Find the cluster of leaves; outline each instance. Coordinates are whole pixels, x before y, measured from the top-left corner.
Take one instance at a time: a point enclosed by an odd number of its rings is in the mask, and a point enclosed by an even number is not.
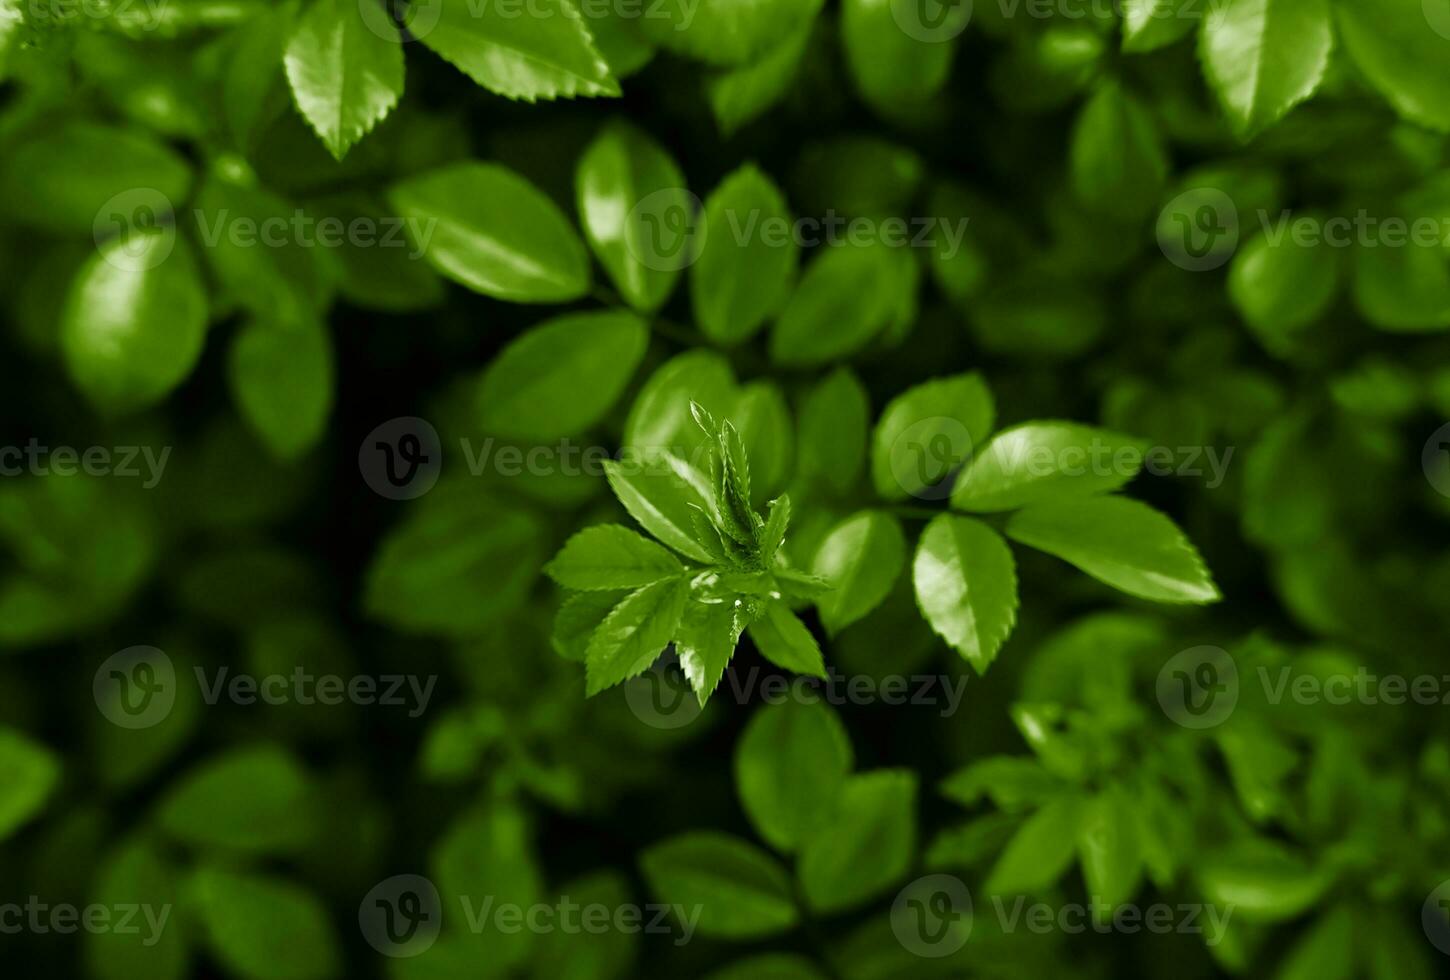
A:
[[[1450,634],[1446,459],[1425,438],[1450,416],[1450,250],[1292,232],[1357,214],[1444,226],[1450,214],[1450,10],[1432,0],[1151,0],[975,3],[958,37],[918,40],[902,0],[708,0],[695,4],[193,0],[77,4],[0,0],[0,355],[9,368],[0,443],[0,898],[171,907],[164,932],[5,935],[7,966],[104,980],[555,977],[790,977],[1227,975],[1414,980],[1434,974],[1420,906],[1450,874],[1450,733],[1434,708],[1269,700],[1260,682],[1430,673]],[[1109,938],[1004,928],[993,899],[1205,904],[1234,911],[1219,935]],[[700,909],[698,937],[466,929],[461,899],[507,905],[665,902]],[[282,675],[437,677],[427,709],[206,701],[215,672]],[[1228,649],[1242,679],[1233,716],[1202,733],[1169,722],[1153,687],[1166,659],[1201,642]],[[436,427],[444,459],[438,485],[409,503],[376,496],[357,466],[365,435],[390,418],[419,415]],[[358,905],[378,881],[425,873],[446,907],[439,939],[418,957],[383,958],[358,931]],[[971,939],[951,956],[918,957],[893,930],[892,899],[915,875],[953,873],[978,899]],[[98,711],[94,672],[108,655],[141,642],[166,650],[178,681],[171,713],[151,728],[120,729]],[[785,671],[808,692],[834,679],[965,684],[970,704],[761,704],[750,678]],[[7,469],[32,437],[51,447],[141,447],[168,459],[156,480]],[[702,712],[680,728],[652,727],[617,688],[671,647]],[[775,242],[749,230],[829,217],[963,229],[906,249],[882,241]],[[655,219],[683,209],[701,230],[678,254],[661,256]],[[331,245],[300,238],[298,219],[374,229]],[[1148,446],[1173,449],[1186,472],[1142,476]],[[1200,477],[1205,447],[1236,451],[1214,484]],[[1216,234],[1184,260],[1173,239],[1194,230]],[[278,244],[234,234],[243,225],[290,229]],[[1091,449],[1109,468],[1066,466]]]
[[[784,566],[780,550],[791,518],[788,495],[771,500],[765,518],[752,507],[749,461],[739,433],[730,421],[718,422],[700,404],[691,402],[691,415],[714,444],[706,455],[709,470],[703,473],[667,451],[650,462],[664,479],[642,479],[613,462],[608,470],[611,486],[623,506],[643,526],[695,564],[686,565],[664,547],[620,525],[596,525],[573,536],[545,569],[560,586],[584,592],[562,606],[554,635],[561,655],[585,662],[589,695],[643,673],[671,643],[684,673],[702,705],[717,686],[743,633],[747,631],[764,657],[784,669],[823,677],[822,653],[808,629],[790,609],[786,598],[811,598],[827,587],[825,581]]]
[[[822,624],[833,633],[867,616],[890,594],[905,565],[906,539],[899,520],[886,509],[863,509],[826,531],[810,564],[812,575],[793,569],[782,551],[790,521],[790,496],[770,500],[767,518],[753,510],[749,464],[744,442],[735,426],[692,401],[689,411],[713,444],[705,447],[706,472],[664,449],[635,470],[607,462],[610,484],[625,510],[655,538],[695,564],[684,564],[667,549],[617,524],[592,527],[571,538],[546,569],[563,588],[585,592],[563,605],[555,631],[561,654],[586,663],[590,695],[644,672],[671,643],[702,706],[717,685],[745,631],[768,660],[786,670],[824,677],[821,650],[789,605],[815,599]],[[1143,504],[1110,494],[1139,472],[1145,445],[1114,433],[1065,422],[1027,422],[999,433],[964,467],[949,496],[953,510],[984,515],[1010,513],[1004,532],[1012,539],[1070,562],[1110,586],[1151,602],[1205,603],[1220,597],[1197,552],[1168,517]],[[981,519],[943,512],[925,525],[911,572],[918,605],[935,632],[983,674],[1017,622],[1018,592],[1015,564],[1004,537]],[[956,476],[959,450],[931,460],[924,446],[953,426],[982,439],[992,429],[995,402],[980,375],[970,374],[926,382],[901,394],[886,407],[872,435],[874,488],[887,500],[937,488],[942,477]],[[834,377],[822,398],[859,393],[859,382],[847,372]],[[1091,451],[1118,457],[1112,468],[1080,465]],[[839,414],[828,408],[822,417],[831,426],[847,425],[861,413]],[[865,431],[836,435],[837,443],[861,442]]]

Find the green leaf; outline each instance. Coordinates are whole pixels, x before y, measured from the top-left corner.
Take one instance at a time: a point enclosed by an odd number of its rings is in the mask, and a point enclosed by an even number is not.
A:
[[[1450,130],[1450,59],[1446,59],[1446,33],[1450,31],[1440,7],[1417,0],[1336,0],[1335,7],[1340,38],[1349,57],[1370,84],[1388,100],[1398,113],[1413,122],[1440,131]],[[1441,19],[1430,20],[1434,11]]]
[[[663,48],[688,57],[717,65],[739,65],[754,60],[779,43],[781,39],[807,26],[822,7],[822,0],[719,0],[699,7],[682,4],[662,4],[639,21],[640,32]]]
[[[794,458],[794,424],[783,394],[775,382],[760,380],[742,385],[729,415],[738,432],[754,475],[751,501],[764,501],[784,485]]]
[[[1173,43],[1190,33],[1199,23],[1201,18],[1198,0],[1123,0],[1122,7],[1123,21],[1122,25],[1123,51],[1130,53],[1146,53]]]
[[[697,831],[671,838],[650,848],[640,856],[640,867],[656,900],[690,910],[699,909],[699,930],[702,935],[730,939],[760,938],[786,932],[798,923],[798,913],[792,898],[789,875],[772,857],[736,837],[716,832]]]
[[[139,922],[134,932],[115,929],[88,931],[86,938],[86,960],[90,975],[98,980],[130,980],[142,976],[159,980],[179,980],[188,975],[187,943],[174,906],[179,893],[175,872],[159,850],[144,839],[133,839],[110,851],[99,865],[90,898],[91,903],[115,909],[130,905],[153,909],[154,920]]]
[[[554,559],[544,567],[544,571],[563,587],[576,590],[605,590],[632,589],[680,576],[684,572],[681,563],[666,549],[628,529],[618,525],[597,525],[574,534]]]
[[[1000,897],[1024,893],[1038,894],[1052,886],[1068,869],[1074,859],[1080,817],[1082,810],[1081,802],[1077,797],[1065,796],[1048,803],[1022,823],[993,867],[985,886],[990,895]]]
[[[1090,495],[1115,490],[1130,481],[1142,467],[1146,443],[1118,433],[1062,421],[1032,421],[1001,431],[978,453],[956,481],[950,501],[954,509],[983,513],[1011,510],[1040,501]]]
[[[885,109],[895,109],[928,99],[943,87],[950,72],[956,45],[915,38],[898,24],[892,8],[894,0],[845,0],[842,7],[841,34],[846,63],[856,88],[867,102]]]
[[[713,75],[706,80],[706,92],[718,129],[727,137],[757,118],[784,97],[796,76],[812,35],[813,22],[806,24],[751,63]]]
[[[1142,105],[1117,82],[1110,80],[1101,84],[1082,109],[1073,132],[1070,154],[1072,185],[1079,200],[1094,211],[1125,220],[1141,218],[1155,203],[1168,174],[1168,161],[1154,122]]]
[[[0,195],[7,212],[26,224],[61,232],[127,235],[153,227],[185,202],[192,185],[192,173],[185,159],[160,140],[136,128],[105,125],[73,117],[56,125],[39,126],[29,137],[8,145],[0,165]]]
[[[1332,871],[1314,867],[1280,843],[1255,839],[1248,839],[1222,851],[1201,857],[1195,864],[1198,885],[1209,902],[1225,907],[1233,907],[1245,922],[1278,922],[1295,918],[1314,906],[1336,878]]]
[[[1276,243],[1269,233],[1250,241],[1235,256],[1229,272],[1229,297],[1246,322],[1269,351],[1282,356],[1293,351],[1309,327],[1320,320],[1334,302],[1339,280],[1339,252],[1324,242],[1306,244],[1295,236],[1288,224],[1280,224],[1281,237]]]
[[[334,368],[330,336],[320,324],[290,326],[253,321],[237,333],[229,351],[228,382],[243,419],[278,458],[291,460],[303,454],[323,437],[333,400]]]
[[[606,126],[580,157],[575,176],[577,206],[588,242],[627,303],[641,312],[652,312],[667,300],[681,269],[678,263],[653,261],[655,231],[649,220],[685,212],[692,204],[683,174],[671,156],[649,135],[627,123],[617,122]]]
[[[891,591],[905,563],[905,539],[898,520],[885,513],[867,510],[848,517],[831,529],[816,551],[812,571],[829,582],[833,589],[816,602],[822,624],[832,634],[863,618],[881,603]]]
[[[805,625],[784,602],[776,600],[767,604],[762,617],[752,622],[748,628],[749,635],[765,658],[779,667],[797,673],[820,677],[826,676],[822,652],[814,637]]]
[[[910,868],[915,857],[917,774],[908,770],[879,770],[850,777],[842,790],[839,811],[830,824],[805,842],[800,855],[798,870],[802,890],[808,904],[819,913],[835,912],[854,907],[891,888]]]
[[[612,980],[629,975],[636,960],[640,937],[630,930],[611,929],[595,930],[552,929],[543,933],[538,940],[539,949],[531,964],[537,975],[572,980]],[[558,888],[558,895],[581,907],[627,908],[635,901],[634,886],[620,871],[608,870],[589,873],[566,882]]]
[[[1324,915],[1305,932],[1281,964],[1274,980],[1347,980],[1356,975],[1355,949],[1357,916],[1355,909],[1346,903],[1341,903]]]
[[[687,601],[675,641],[675,649],[683,672],[702,707],[716,688],[735,651],[738,640],[746,625],[744,611],[731,600],[708,602],[692,599]]]
[[[1380,242],[1355,249],[1353,293],[1356,307],[1371,324],[1384,331],[1412,333],[1450,329],[1450,267],[1439,250],[1411,244],[1396,248]]]
[[[605,618],[590,641],[586,653],[587,693],[591,696],[647,670],[674,637],[681,621],[688,592],[687,584],[676,579],[657,582],[634,591]]]
[[[1107,921],[1118,906],[1130,900],[1141,883],[1143,864],[1136,828],[1137,816],[1132,803],[1119,787],[1109,786],[1084,804],[1078,830],[1077,844],[1088,893],[1094,904],[1103,902],[1105,914],[1099,916],[1101,921]]]
[[[834,710],[822,703],[790,700],[760,708],[751,718],[737,744],[734,761],[735,783],[742,807],[758,835],[778,851],[792,853],[833,821],[842,790],[854,762],[847,731]]]
[[[438,486],[419,502],[412,514],[382,540],[367,574],[364,603],[368,613],[396,628],[418,633],[454,636],[476,635],[522,602],[531,587],[544,558],[541,522],[529,512],[504,504],[469,487]]]
[[[986,795],[998,809],[1012,813],[1042,806],[1061,794],[1065,787],[1061,779],[1047,770],[1035,759],[1017,756],[991,756],[979,760],[943,779],[940,789],[944,795],[965,806],[975,806]]]
[[[442,305],[445,292],[443,279],[424,261],[407,247],[382,247],[367,238],[350,238],[337,249],[339,264],[338,292],[351,303],[365,309],[396,313],[433,309]],[[308,202],[308,210],[322,220],[334,218],[348,225],[364,221],[363,227],[387,228],[391,220],[381,198],[355,192]]]
[[[625,597],[625,593],[613,591],[599,591],[579,593],[571,596],[561,607],[555,619],[551,640],[554,649],[565,659],[581,663],[585,661],[589,639],[612,609]]]
[[[7,838],[42,810],[59,784],[62,770],[59,757],[45,747],[16,731],[9,729],[0,729],[0,840]]]
[[[780,190],[755,166],[747,163],[726,176],[706,202],[704,219],[709,232],[690,273],[690,290],[695,319],[706,336],[721,345],[734,345],[752,337],[786,299],[796,271],[799,247],[792,232],[794,222]]]
[[[778,365],[797,367],[834,362],[859,352],[899,314],[899,296],[916,271],[908,249],[890,246],[873,237],[867,244],[852,244],[851,239],[822,247],[820,255],[806,269],[772,329],[769,348],[772,361]]]
[[[735,376],[727,360],[713,351],[696,349],[677,355],[659,367],[639,391],[625,425],[624,445],[645,452],[668,450],[675,452],[697,469],[705,469],[700,447],[707,446],[707,438],[694,421],[689,407],[693,400],[717,416],[728,415],[737,397]]]
[[[758,533],[758,541],[761,564],[767,568],[773,568],[775,557],[784,541],[789,525],[791,509],[790,499],[786,494],[769,502],[769,512],[764,528]]]
[[[809,602],[817,599],[831,589],[830,583],[814,575],[785,567],[778,567],[771,572],[779,589],[785,596]]]
[[[360,6],[348,0],[315,0],[299,22],[286,47],[284,61],[287,77],[298,109],[336,159],[341,160],[351,146],[369,132],[395,107],[404,90],[404,68],[401,37],[389,18],[379,16],[365,21]]]
[[[486,89],[503,96],[528,102],[580,96],[618,96],[621,91],[593,40],[579,10],[571,0],[537,0],[527,14],[497,3],[476,4],[463,0],[445,0],[439,3],[410,5],[405,23],[419,40]]]
[[[297,225],[298,207],[256,183],[256,176],[218,162],[211,168],[198,193],[192,213],[204,257],[220,288],[213,305],[224,309],[228,303],[251,312],[255,318],[286,326],[305,326],[323,316],[332,298],[334,272],[330,248],[321,248]],[[276,229],[298,228],[277,236]],[[244,231],[254,232],[255,237],[242,235]]]
[[[307,772],[289,752],[276,746],[264,745],[233,750],[202,763],[174,784],[159,805],[158,824],[168,835],[191,846],[254,854],[280,853],[294,850],[311,836],[317,814]],[[219,673],[216,678],[205,679],[207,684],[227,679]]]
[[[1010,549],[995,531],[976,520],[944,514],[933,519],[922,533],[913,564],[913,579],[918,606],[932,629],[971,664],[978,674],[984,674],[1015,626],[1018,601],[1015,565]]]
[[[794,954],[774,953],[755,956],[707,974],[707,980],[826,980],[826,975],[807,958]]]
[[[912,496],[941,499],[947,492],[938,485],[966,462],[985,440],[995,424],[995,400],[982,377],[975,372],[930,380],[911,388],[894,398],[885,408],[875,428],[872,441],[871,464],[873,483],[878,494],[887,500],[900,500]]]
[[[1311,97],[1325,75],[1333,45],[1329,0],[1232,0],[1206,17],[1201,35],[1201,57],[1207,78],[1240,138],[1246,140],[1281,119],[1291,108]]]
[[[126,411],[147,407],[161,400],[186,379],[200,358],[207,327],[207,296],[188,246],[176,237],[174,229],[154,229],[108,240],[81,268],[71,286],[61,315],[60,338],[70,377],[94,404],[104,409]]]
[[[285,880],[268,875],[204,866],[193,873],[186,886],[210,948],[227,971],[247,980],[320,980],[338,975],[341,959],[339,945],[325,907],[314,895]]]
[[[1015,513],[1007,524],[1007,535],[1015,540],[1061,558],[1102,582],[1131,595],[1152,601],[1176,603],[1205,603],[1217,601],[1221,596],[1196,549],[1170,519],[1140,502],[1117,497],[1101,497],[1073,501],[1040,503]]]
[[[487,952],[488,960],[506,970],[527,958],[536,940],[532,930],[511,930],[502,918],[489,915],[491,907],[511,905],[526,909],[543,900],[545,893],[542,873],[535,856],[529,814],[510,800],[495,800],[488,805],[470,808],[457,818],[430,851],[429,864],[443,908],[443,915],[480,916],[478,931],[467,934],[474,943],[475,957]]]
[[[807,393],[800,407],[796,442],[798,447],[797,472],[802,478],[823,483],[838,495],[853,489],[860,475],[865,455],[870,412],[868,397],[862,383],[849,369],[841,367],[829,374]]]
[[[582,297],[590,287],[588,256],[577,234],[560,209],[525,178],[498,164],[463,162],[433,170],[395,185],[388,195],[392,205],[408,224],[409,235],[430,264],[446,277],[474,291],[508,301],[527,303],[563,303]],[[522,23],[536,23],[536,18],[519,18]]]
[[[602,9],[597,5],[586,7],[581,5],[581,9],[588,17],[588,28],[612,75],[620,81],[639,72],[652,61],[656,53],[656,47],[634,28],[639,12],[624,5],[612,5]]]
[[[477,394],[478,421],[487,431],[508,438],[545,442],[584,432],[600,421],[624,392],[648,346],[649,331],[641,319],[622,310],[569,314],[546,321],[516,338],[493,359],[483,373]]]
[[[670,453],[660,452],[650,456],[648,462],[627,464],[607,460],[604,465],[608,483],[625,510],[646,530],[657,539],[687,557],[708,564],[712,562],[712,555],[699,541],[693,529],[692,507],[704,509],[714,494],[704,477],[687,463]]]

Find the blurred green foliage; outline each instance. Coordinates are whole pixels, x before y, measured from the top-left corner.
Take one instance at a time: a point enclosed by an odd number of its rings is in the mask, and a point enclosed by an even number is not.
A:
[[[1450,0],[357,0],[0,0],[0,350],[8,380],[0,414],[0,959],[16,973],[102,980],[705,976],[739,978],[1250,976],[1419,980],[1450,954],[1450,676],[1439,666],[1450,632],[1450,340]]]

